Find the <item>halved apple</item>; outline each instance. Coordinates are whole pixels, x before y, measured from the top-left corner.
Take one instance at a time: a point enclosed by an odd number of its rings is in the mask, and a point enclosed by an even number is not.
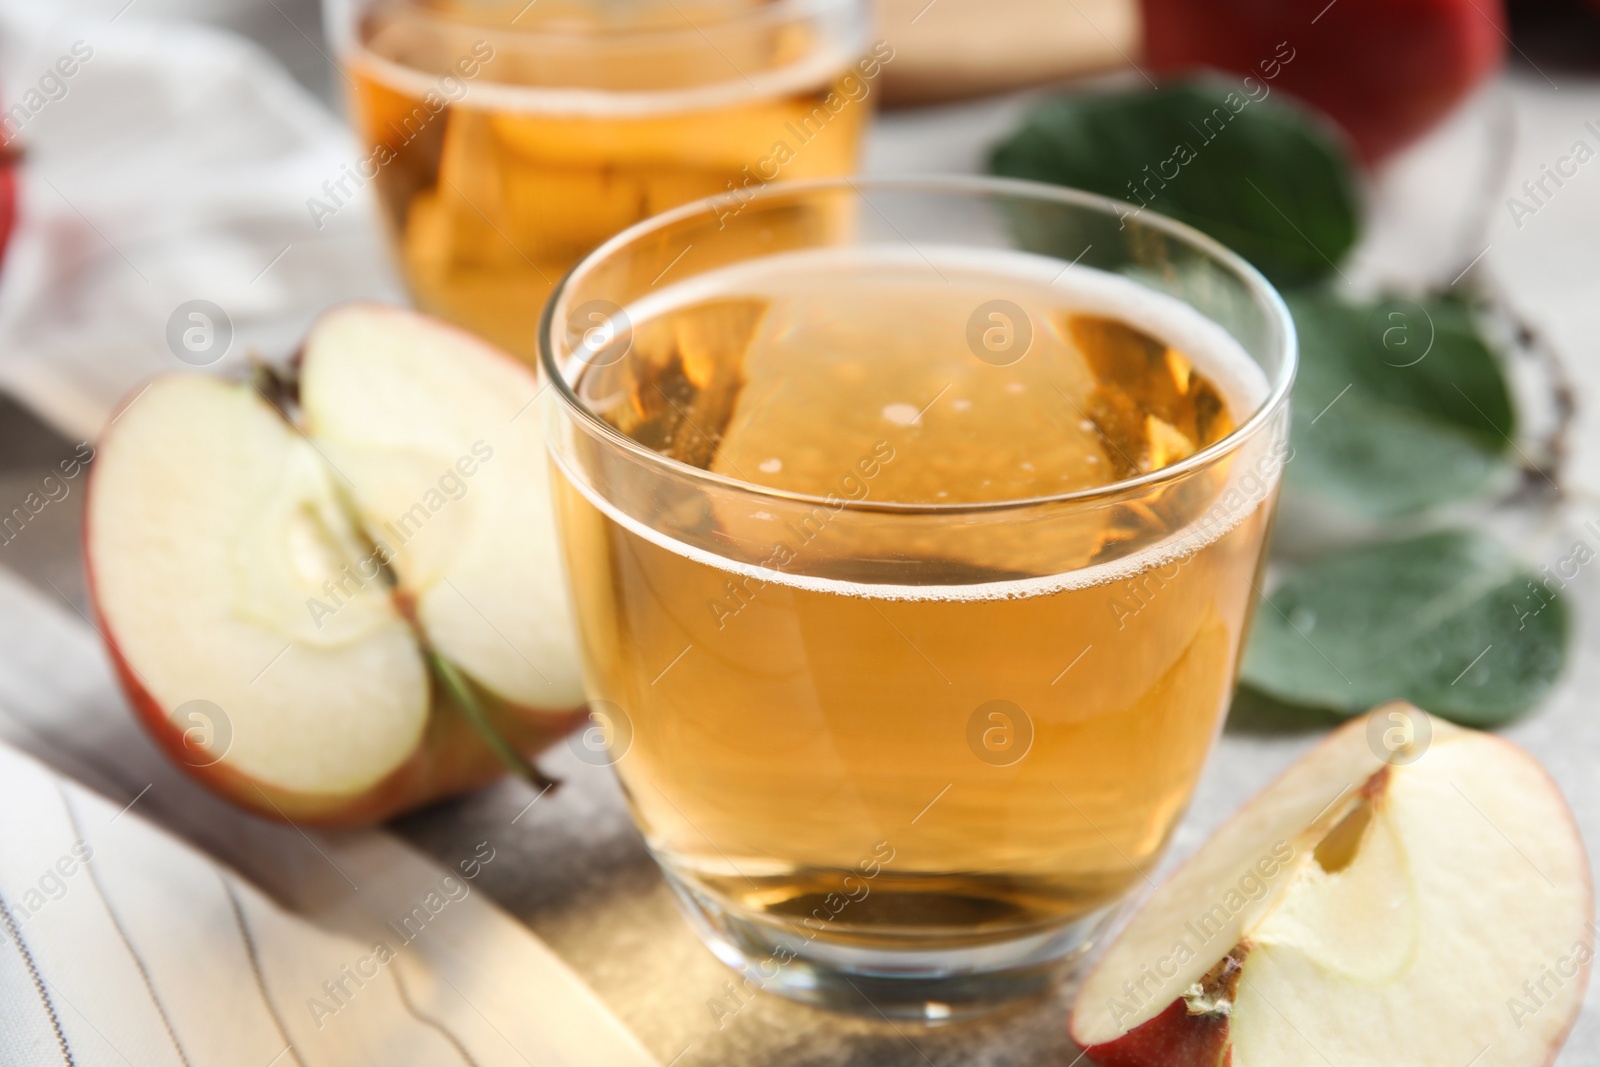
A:
[[[1083,980],[1071,1017],[1070,1034],[1100,1067],[1451,1064],[1537,1065],[1551,1062],[1581,1007],[1595,945],[1589,864],[1569,810],[1556,786],[1531,757],[1505,740],[1434,721],[1428,748],[1376,744],[1391,719],[1404,725],[1425,718],[1413,707],[1395,704],[1343,726],[1247,805],[1150,897]]]
[[[158,378],[129,399],[101,441],[89,488],[85,540],[92,593],[117,670],[140,717],[173,756],[225,795],[264,814],[327,825],[375,821],[486,781],[505,769],[496,753],[529,757],[569,730],[585,715],[575,631],[560,563],[535,398],[539,383],[523,365],[462,331],[400,308],[362,304],[334,309],[315,324],[303,347],[296,409],[286,413],[257,386],[189,375]]]

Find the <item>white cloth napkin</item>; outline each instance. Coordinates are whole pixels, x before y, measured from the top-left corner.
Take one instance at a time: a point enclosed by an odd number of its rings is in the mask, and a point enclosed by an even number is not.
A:
[[[266,54],[239,36],[189,23],[151,18],[140,0],[0,0],[0,108],[28,159],[21,173],[19,225],[0,271],[0,386],[17,395],[71,437],[97,434],[115,403],[140,381],[160,372],[187,369],[167,345],[167,320],[186,302],[207,299],[226,313],[234,333],[228,353],[209,370],[232,373],[252,350],[272,359],[290,356],[314,314],[332,303],[359,297],[399,298],[368,190],[316,224],[305,202],[358,154],[349,131]]]
[[[654,1067],[655,1061],[543,943],[487,900],[474,884],[519,830],[509,824],[501,840],[466,841],[451,867],[435,866],[383,831],[322,835],[264,822],[228,806],[180,774],[136,727],[116,690],[97,636],[85,623],[0,572],[0,797],[0,1065],[98,1067],[350,1067],[361,1063],[393,1067]],[[190,839],[186,842],[146,821],[147,814]]]

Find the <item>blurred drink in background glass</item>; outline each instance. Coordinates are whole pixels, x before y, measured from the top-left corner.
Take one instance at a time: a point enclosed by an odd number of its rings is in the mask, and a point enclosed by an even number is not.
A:
[[[416,303],[531,359],[538,314],[553,285],[576,259],[627,225],[684,202],[721,193],[735,210],[750,190],[771,181],[847,174],[854,169],[880,66],[893,56],[887,46],[871,47],[866,0],[730,0],[613,2],[422,0],[346,0],[332,16],[364,153],[335,195],[373,181],[403,273]]]

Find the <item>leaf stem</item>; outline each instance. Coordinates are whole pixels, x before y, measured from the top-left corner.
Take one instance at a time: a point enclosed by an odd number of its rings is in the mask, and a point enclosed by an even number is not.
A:
[[[490,721],[471,684],[451,662],[430,647],[425,653],[431,668],[454,702],[485,743],[508,768],[537,789],[546,790],[559,786],[559,781],[545,776],[537,766],[522,756]]]

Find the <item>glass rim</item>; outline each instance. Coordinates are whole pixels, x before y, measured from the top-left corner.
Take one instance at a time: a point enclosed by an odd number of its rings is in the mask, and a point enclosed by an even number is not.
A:
[[[581,85],[531,85],[488,78],[474,83],[481,103],[514,111],[625,117],[709,110],[727,106],[732,99],[767,97],[820,87],[843,75],[871,42],[870,0],[772,0],[748,8],[731,5],[720,17],[677,25],[630,26],[624,23],[586,27],[571,23],[527,27],[476,26],[486,35],[561,49],[619,50],[634,51],[669,48],[679,41],[720,51],[705,32],[753,30],[790,24],[813,18],[847,18],[853,20],[852,33],[819,49],[810,49],[793,60],[768,69],[743,71],[724,55],[731,69],[727,76],[687,86],[652,86],[621,89]],[[375,52],[363,41],[360,27],[367,14],[385,7],[413,10],[434,23],[455,27],[470,25],[412,0],[325,0],[326,24],[335,52],[342,63],[361,62],[399,82],[438,77],[441,73],[402,63]]]
[[[572,282],[631,243],[717,207],[726,195],[717,194],[664,211],[617,233],[576,262],[553,287],[540,316],[536,341],[540,372],[547,375],[557,399],[580,418],[583,427],[609,444],[665,472],[761,498],[849,511],[950,516],[1032,508],[1047,505],[1093,502],[1173,481],[1236,451],[1268,424],[1287,403],[1299,362],[1297,331],[1291,314],[1279,291],[1249,261],[1196,228],[1155,211],[1141,211],[1138,223],[1190,243],[1239,276],[1268,313],[1282,361],[1272,376],[1269,390],[1250,416],[1218,440],[1172,464],[1130,478],[1064,493],[993,501],[947,503],[845,500],[769,487],[688,464],[642,445],[599,417],[573,390],[555,353],[556,312]],[[1120,214],[1128,204],[1100,194],[1036,181],[979,175],[888,175],[871,177],[840,177],[770,182],[751,192],[745,208],[758,201],[848,190],[865,197],[863,189],[975,196],[1001,194]]]
[[[573,22],[558,23],[543,27],[535,25],[527,27],[485,25],[478,28],[500,35],[530,39],[547,39],[559,42],[651,41],[660,38],[699,36],[703,30],[786,21],[835,8],[866,7],[869,0],[770,0],[756,5],[729,5],[715,17],[694,22],[683,16],[685,25],[631,26],[624,23],[583,25]],[[360,14],[383,6],[406,7],[453,26],[474,25],[411,0],[341,0],[349,14]]]

